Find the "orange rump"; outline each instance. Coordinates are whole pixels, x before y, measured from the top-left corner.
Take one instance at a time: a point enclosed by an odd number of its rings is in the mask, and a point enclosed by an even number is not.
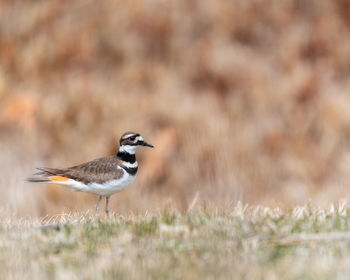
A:
[[[68,180],[69,180],[69,178],[61,176],[52,176],[48,177],[48,178],[55,182],[64,182]]]

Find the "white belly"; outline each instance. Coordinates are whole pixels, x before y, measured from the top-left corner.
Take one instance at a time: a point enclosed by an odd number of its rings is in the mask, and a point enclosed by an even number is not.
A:
[[[99,183],[92,183],[86,184],[70,179],[68,181],[60,182],[59,184],[65,185],[74,191],[79,191],[91,193],[104,196],[108,196],[121,191],[130,185],[135,179],[137,175],[131,175],[123,169],[123,176],[118,179],[107,181],[101,184]]]
[[[86,191],[88,192],[105,196],[111,195],[117,192],[121,191],[130,185],[135,180],[136,176],[131,175],[124,170],[123,169],[124,175],[120,179],[108,181],[102,184],[95,183],[91,183],[87,185],[88,190]]]

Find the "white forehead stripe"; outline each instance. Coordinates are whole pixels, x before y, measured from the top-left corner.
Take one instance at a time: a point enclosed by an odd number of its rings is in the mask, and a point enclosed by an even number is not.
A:
[[[129,133],[131,134],[128,134],[124,136],[123,135],[123,139],[129,138],[131,136],[136,135],[133,133]]]
[[[143,141],[143,138],[140,136],[139,136],[135,139],[138,141]]]

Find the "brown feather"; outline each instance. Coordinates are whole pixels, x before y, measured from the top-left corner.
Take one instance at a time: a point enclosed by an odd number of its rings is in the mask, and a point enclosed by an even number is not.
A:
[[[49,176],[55,175],[56,176],[63,176],[87,184],[93,182],[99,183],[103,183],[107,181],[112,180],[120,179],[123,175],[123,171],[120,169],[118,169],[118,166],[123,166],[123,162],[114,156],[110,156],[93,160],[89,162],[74,166],[64,169],[41,168],[42,171],[40,175]]]

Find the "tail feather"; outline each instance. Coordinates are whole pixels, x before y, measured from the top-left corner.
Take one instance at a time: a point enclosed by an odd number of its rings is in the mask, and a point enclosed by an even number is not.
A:
[[[28,183],[29,182],[33,182],[42,183],[52,182],[53,181],[49,178],[47,177],[54,176],[58,176],[62,174],[63,172],[63,170],[62,169],[50,168],[45,167],[41,167],[39,168],[35,168],[39,170],[40,171],[34,174],[35,175],[39,176],[37,177],[31,177],[27,178]]]
[[[62,169],[50,168],[45,167],[41,167],[39,168],[35,168],[41,171],[34,174],[35,175],[58,175],[62,174],[63,170]]]
[[[50,182],[52,181],[48,178],[42,177],[30,177],[26,179],[28,182],[32,182],[43,183]]]

